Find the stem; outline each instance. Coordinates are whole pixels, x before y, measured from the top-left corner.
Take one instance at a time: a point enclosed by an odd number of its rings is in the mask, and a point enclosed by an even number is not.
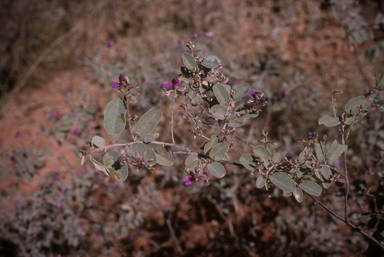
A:
[[[345,204],[344,209],[344,217],[346,222],[348,222],[347,218],[348,208],[348,204],[349,186],[349,182],[347,166],[347,160],[346,153],[345,151],[343,155],[344,159],[344,165],[346,184]],[[345,145],[344,130],[344,125],[343,127],[342,140],[342,144]]]
[[[175,144],[174,135],[174,105],[176,96],[173,96],[172,105],[171,120],[171,135],[173,144]]]
[[[167,218],[166,221],[168,228],[171,234],[171,236],[176,246],[177,250],[179,253],[179,254],[183,255],[183,252],[179,243],[177,239],[174,231],[169,218]]]

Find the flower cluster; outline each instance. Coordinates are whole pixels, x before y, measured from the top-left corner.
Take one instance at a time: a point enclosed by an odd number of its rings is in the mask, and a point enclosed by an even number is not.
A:
[[[119,82],[112,81],[111,83],[111,87],[114,88],[118,88],[122,86],[126,83],[128,86],[129,84],[129,78],[126,76],[122,74],[120,74],[119,78]]]
[[[174,89],[180,84],[180,80],[176,77],[172,79],[172,80],[170,84],[168,81],[164,81],[163,84],[162,82],[163,88],[168,89]]]
[[[248,103],[258,103],[264,105],[265,105],[266,101],[265,96],[264,98],[264,93],[259,92],[255,91],[250,91],[249,94],[253,99],[248,101]]]
[[[206,171],[202,172],[204,173],[202,174],[197,177],[195,173],[196,172],[190,171],[189,176],[185,176],[183,179],[184,182],[186,186],[188,186],[193,185],[191,184],[199,179],[208,180],[210,176],[210,174]]]

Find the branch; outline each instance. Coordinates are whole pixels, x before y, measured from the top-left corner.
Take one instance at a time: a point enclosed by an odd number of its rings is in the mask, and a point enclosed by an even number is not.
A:
[[[383,245],[377,240],[369,234],[366,231],[362,230],[355,225],[351,223],[346,219],[341,216],[327,206],[319,200],[313,196],[307,193],[306,193],[308,196],[312,198],[312,199],[329,213],[338,219],[346,224],[354,230],[352,231],[355,231],[359,233],[365,237],[369,240],[373,242],[379,247],[383,250],[384,250],[384,245]]]

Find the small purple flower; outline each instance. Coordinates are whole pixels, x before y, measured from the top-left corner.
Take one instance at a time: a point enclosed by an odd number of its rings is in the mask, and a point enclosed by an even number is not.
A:
[[[114,88],[119,88],[120,87],[120,83],[113,81],[111,83],[111,87]]]
[[[74,129],[70,132],[77,137],[80,137],[80,132],[79,132],[75,129]]]
[[[263,93],[255,91],[251,91],[250,90],[249,95],[252,96],[253,100],[248,101],[248,103],[256,102],[261,104],[265,104],[265,98]]]
[[[189,176],[185,176],[183,179],[183,181],[184,181],[186,186],[188,186],[192,185],[192,182]]]
[[[178,46],[181,46],[183,43],[184,42],[180,39],[178,39],[177,42]]]
[[[129,238],[131,240],[133,240],[137,238],[139,236],[136,234],[132,234],[134,235],[130,235]]]
[[[16,164],[17,162],[16,158],[14,157],[16,156],[11,156],[10,159],[12,163],[12,164]]]
[[[59,205],[59,211],[62,212],[64,211],[65,207],[61,202]]]
[[[344,162],[341,160],[338,161],[338,166],[340,167],[344,167]]]
[[[226,203],[226,205],[232,205],[232,201],[230,200],[229,199]]]
[[[171,89],[175,89],[180,83],[179,79],[176,77],[172,79],[171,83],[169,83],[168,81],[164,81],[163,84],[162,82],[163,88],[168,89],[173,88]]]
[[[110,48],[115,45],[115,42],[112,40],[111,40],[107,42],[107,47]]]
[[[222,67],[222,63],[219,63],[218,66],[218,68]]]
[[[15,137],[14,138],[16,139],[20,137],[21,136],[21,132],[20,131],[16,131]]]
[[[119,76],[119,82],[122,83],[124,82],[124,76],[125,75],[121,74]]]

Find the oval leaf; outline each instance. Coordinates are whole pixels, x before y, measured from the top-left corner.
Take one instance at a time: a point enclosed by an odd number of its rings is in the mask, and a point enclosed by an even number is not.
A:
[[[217,162],[213,162],[209,164],[208,163],[207,167],[209,171],[212,175],[216,177],[221,178],[225,176],[226,171],[224,167],[221,163]]]
[[[157,163],[163,166],[172,166],[174,162],[174,159],[172,155],[163,147],[159,145],[150,143],[148,146],[152,148],[154,150],[156,157],[156,163]]]
[[[319,171],[324,178],[324,179],[329,181],[331,178],[333,174],[329,167],[323,165],[319,170]]]
[[[300,184],[300,187],[306,192],[311,195],[315,196],[319,196],[321,194],[322,190],[322,189],[318,184],[314,182],[309,180],[305,180],[304,182]]]
[[[228,149],[229,148],[229,144],[225,142],[215,145],[215,146],[210,150],[209,155],[213,160],[216,156],[220,156],[224,154]]]
[[[198,68],[197,64],[195,60],[191,55],[187,53],[183,53],[182,55],[182,59],[183,63],[184,64],[186,68],[191,69]]]
[[[283,173],[279,172],[275,173],[273,173],[269,178],[272,183],[283,191],[290,192],[294,191],[295,185],[291,177]]]
[[[316,155],[319,161],[322,162],[324,159],[324,143],[322,142],[320,142],[315,145],[315,149]]]
[[[162,111],[161,110],[156,108],[153,108],[148,111],[141,117],[136,125],[135,129],[135,133],[140,136],[144,136],[150,133],[155,127],[158,123],[162,115]]]
[[[92,139],[92,143],[95,147],[99,148],[104,147],[106,146],[106,142],[102,137],[98,136],[94,136]]]
[[[216,136],[212,136],[209,142],[205,144],[204,149],[204,154],[207,154],[212,148],[214,146],[218,143],[218,137]]]
[[[144,160],[148,162],[148,163],[152,165],[156,163],[156,156],[154,151],[147,145],[142,143],[134,142],[129,148],[134,151],[138,153],[140,156],[144,156],[145,153],[145,155]]]
[[[104,155],[103,160],[105,166],[109,173],[111,173],[115,175],[117,179],[121,180],[125,180],[128,176],[128,169],[127,164],[121,165],[119,159],[120,155],[118,152],[114,151],[109,151]]]
[[[193,161],[189,163],[188,164],[185,169],[188,170],[194,171],[196,172],[199,166],[200,162],[199,160],[194,160],[196,161]]]
[[[338,160],[342,153],[348,150],[348,146],[346,145],[344,145],[338,144],[336,140],[335,139],[329,148],[326,157],[327,155],[328,160],[333,161],[334,161]]]
[[[301,188],[297,187],[295,187],[295,189],[293,191],[293,195],[294,197],[297,201],[298,202],[300,203],[303,199],[303,192]]]
[[[320,126],[322,124],[326,126],[327,127],[331,127],[339,125],[341,123],[338,118],[329,116],[330,115],[324,115],[324,116],[320,118],[318,122]]]
[[[188,156],[185,160],[185,164],[186,166],[190,164],[192,162],[197,161],[199,160],[197,155],[196,154],[192,154]]]
[[[215,118],[219,120],[224,120],[225,118],[226,110],[227,109],[220,105],[214,105],[210,110],[210,112],[214,117]]]
[[[263,188],[265,186],[266,180],[262,175],[259,175],[257,178],[256,183],[256,187],[259,188]]]
[[[216,98],[221,105],[226,105],[229,101],[229,94],[227,90],[224,86],[220,84],[216,84],[213,88],[214,94]]]
[[[156,134],[149,134],[144,137],[143,142],[145,143],[149,143],[154,140],[159,136],[159,133],[154,133]]]
[[[356,107],[362,105],[370,99],[363,96],[359,96],[354,98],[350,100],[349,100],[345,106],[345,110],[349,115],[350,111],[352,115],[359,113]]]
[[[235,95],[234,93],[233,97],[235,101],[239,101],[241,100],[248,95],[250,87],[249,85],[245,84],[244,84],[240,86],[235,90]]]
[[[269,151],[263,147],[257,147],[253,149],[254,154],[259,157],[264,161],[264,166],[267,166],[271,163],[267,160],[272,157]],[[284,191],[286,191],[285,189]]]
[[[108,176],[109,174],[104,165],[100,163],[94,159],[93,158],[90,154],[89,158],[92,163],[93,163],[94,167],[103,173],[104,175]]]
[[[113,100],[109,102],[105,111],[104,118],[104,124],[105,128],[108,133],[109,134],[113,136],[120,134],[125,128],[126,124],[124,116],[126,111],[126,109],[124,101],[120,98],[114,98]]]
[[[244,167],[253,172],[254,170],[255,172],[255,168],[253,163],[257,160],[256,159],[253,155],[249,154],[243,154],[240,158],[240,162]]]

